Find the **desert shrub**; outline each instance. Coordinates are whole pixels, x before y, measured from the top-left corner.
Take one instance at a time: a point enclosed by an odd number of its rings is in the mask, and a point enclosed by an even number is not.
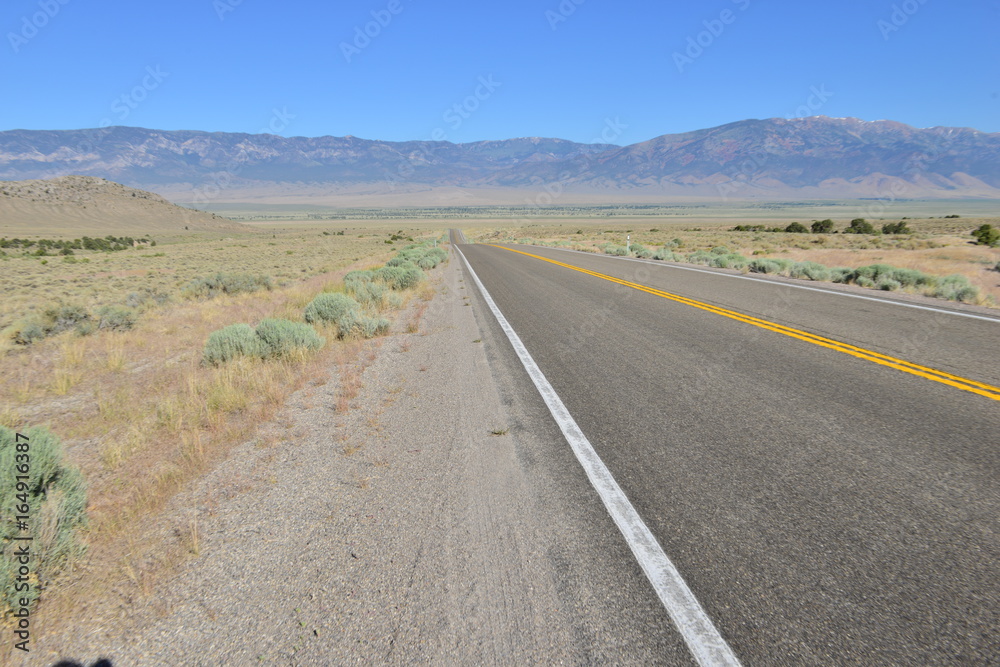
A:
[[[618,245],[613,243],[605,243],[600,246],[604,253],[613,256],[627,256],[629,253],[625,246]]]
[[[638,243],[632,243],[630,249],[632,255],[639,258],[648,258],[652,257],[652,251],[647,248],[644,244]]]
[[[90,314],[83,307],[76,305],[62,305],[47,310],[45,314],[49,321],[45,333],[47,335],[54,335],[74,328],[78,328],[88,322],[91,318]]]
[[[671,250],[672,245],[668,245],[656,251],[653,255],[653,258],[659,260],[666,261],[679,262],[683,261],[683,257],[675,253]]]
[[[132,329],[136,322],[137,317],[133,310],[120,306],[111,305],[100,308],[97,312],[98,329],[109,329],[115,331],[124,331]]]
[[[905,221],[901,221],[894,223],[888,223],[882,226],[882,234],[894,234],[898,235],[903,234],[909,234],[913,233],[911,229],[909,229]]]
[[[789,269],[793,263],[788,260],[778,259],[758,259],[750,261],[748,265],[750,272],[754,273],[777,274],[781,273]]]
[[[852,220],[848,228],[845,229],[843,233],[848,234],[874,234],[876,231],[872,224],[862,218],[858,218]]]
[[[738,253],[729,253],[725,255],[717,255],[712,258],[710,266],[718,268],[741,269],[747,267],[749,263],[749,259]]]
[[[789,275],[794,278],[806,279],[816,281],[826,281],[831,279],[831,270],[825,266],[815,262],[805,261],[803,262],[797,262],[790,267],[789,271]]]
[[[246,273],[219,273],[214,276],[203,278],[197,278],[182,290],[182,295],[189,298],[213,298],[221,294],[235,294],[247,292],[255,292],[261,290],[271,290],[273,286],[270,277],[265,275],[254,275]]]
[[[880,277],[876,284],[876,288],[885,291],[892,291],[900,289],[901,283],[887,275]]]
[[[306,322],[311,323],[326,322],[336,324],[339,328],[346,318],[355,316],[360,308],[357,301],[346,294],[340,293],[321,293],[306,306],[304,316]]]
[[[362,305],[371,308],[380,308],[384,304],[387,288],[384,284],[371,282],[352,282],[347,285],[348,292]]]
[[[265,357],[286,357],[299,350],[318,350],[326,341],[308,324],[282,319],[264,319],[257,327],[255,332],[265,347]]]
[[[731,253],[728,247],[724,246],[716,246],[711,249],[710,253],[714,255],[726,255]]]
[[[971,233],[977,245],[996,246],[1000,245],[1000,229],[993,228],[990,224],[983,224]]]
[[[13,342],[20,345],[30,345],[44,339],[46,335],[44,324],[38,316],[27,316],[16,321],[12,326],[7,329],[6,333]]]
[[[826,219],[821,221],[814,221],[811,226],[811,232],[815,234],[827,234],[834,231],[835,223],[830,219]]]
[[[427,277],[419,267],[408,262],[397,266],[385,266],[373,272],[373,279],[386,285],[391,289],[400,290],[414,287]]]
[[[709,252],[704,250],[698,250],[686,256],[685,260],[690,263],[708,266],[710,265],[715,256]]]
[[[964,302],[967,301],[972,301],[977,297],[979,293],[977,288],[969,283],[968,279],[964,276],[956,274],[937,279],[932,287],[931,294],[935,297]]]
[[[373,272],[369,270],[356,270],[348,273],[344,276],[344,280],[345,284],[352,282],[371,282],[373,279]]]
[[[60,441],[45,428],[33,427],[21,432],[28,440],[18,439],[16,431],[0,426],[0,468],[4,473],[0,478],[0,511],[5,518],[0,524],[0,577],[3,593],[0,603],[0,616],[20,606],[22,598],[32,603],[37,599],[40,586],[49,586],[53,577],[85,550],[76,532],[86,524],[86,494],[85,485],[79,470],[64,459]],[[14,541],[14,537],[28,535],[34,538],[30,543],[32,572],[38,578],[27,590],[23,589],[24,580],[18,581],[20,564],[15,558],[15,547],[27,543]],[[13,519],[18,516],[27,516],[27,528],[22,530]],[[28,470],[28,480],[17,480],[15,475]]]
[[[791,222],[784,230],[785,232],[794,233],[807,233],[811,231],[802,224],[798,222]]]
[[[875,286],[875,282],[871,279],[867,277],[863,276],[859,276],[854,279],[854,282],[861,287],[871,288]]]
[[[356,320],[348,333],[352,335],[366,339],[385,334],[391,325],[388,319],[380,317],[375,317],[361,316]]]
[[[266,348],[263,342],[257,335],[253,328],[246,324],[233,324],[211,333],[203,352],[203,360],[204,364],[217,365],[227,362],[239,356],[245,356],[261,358],[266,355]]]
[[[830,280],[835,283],[841,283],[845,284],[850,282],[853,278],[854,273],[852,269],[844,267],[836,267],[831,269],[830,270]]]
[[[895,268],[891,273],[890,278],[899,282],[902,286],[911,287],[926,285],[930,284],[934,282],[934,277],[918,270],[901,268]]]

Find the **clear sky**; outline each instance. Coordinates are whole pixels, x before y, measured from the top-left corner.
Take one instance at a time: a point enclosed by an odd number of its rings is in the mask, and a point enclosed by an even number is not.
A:
[[[0,129],[85,129],[109,124],[164,129],[253,132],[268,131],[287,136],[353,135],[370,139],[399,140],[442,138],[456,142],[538,136],[624,144],[749,118],[821,115],[897,120],[920,127],[946,125],[1000,132],[1000,0],[697,0],[351,0],[345,1],[273,0],[4,0],[0,15]]]

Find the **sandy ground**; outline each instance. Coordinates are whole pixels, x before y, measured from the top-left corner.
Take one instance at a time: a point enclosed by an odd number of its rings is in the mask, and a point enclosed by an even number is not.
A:
[[[86,665],[105,657],[114,665],[323,664],[690,664],[690,660],[653,593],[538,399],[512,369],[510,357],[454,257],[438,278],[437,293],[418,333],[399,333],[376,342],[378,355],[363,377],[364,387],[349,413],[336,413],[336,381],[299,391],[279,418],[190,491],[175,498],[163,525],[198,521],[198,553],[144,597],[89,603],[64,631],[43,633],[30,665],[70,659]]]

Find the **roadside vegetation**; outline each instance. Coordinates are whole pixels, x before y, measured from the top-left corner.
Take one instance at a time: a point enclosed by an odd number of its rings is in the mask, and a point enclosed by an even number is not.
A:
[[[87,572],[74,586],[74,595],[104,594],[122,572],[139,592],[147,590],[154,573],[180,556],[163,553],[150,559],[147,546],[136,541],[139,530],[172,496],[222,458],[231,447],[252,437],[257,425],[272,418],[290,394],[308,383],[324,383],[331,368],[347,368],[362,351],[356,343],[388,333],[398,312],[414,297],[428,299],[433,294],[426,273],[448,257],[435,241],[385,244],[391,233],[349,235],[316,233],[264,234],[235,243],[217,239],[158,246],[188,265],[164,284],[159,273],[134,276],[130,286],[138,301],[131,307],[114,303],[89,307],[53,306],[36,313],[42,334],[20,343],[8,325],[1,363],[6,381],[0,388],[0,458],[9,456],[8,437],[15,432],[33,434],[33,456],[44,454],[45,470],[57,471],[34,485],[39,531],[53,545],[34,581],[52,601],[65,577],[73,581],[73,571]],[[5,268],[39,268],[34,259],[14,258]],[[129,250],[114,255],[142,262],[140,251]],[[357,390],[359,379],[344,377],[337,380]],[[10,493],[0,480],[0,501],[8,503]],[[10,599],[9,580],[3,579],[5,601]],[[273,247],[264,261],[254,253]],[[10,569],[1,561],[0,576],[6,577]],[[96,289],[108,277],[92,277]],[[37,296],[41,286],[25,286]]]
[[[901,291],[979,305],[994,306],[1000,301],[1000,283],[991,269],[1000,264],[992,243],[1000,243],[1000,230],[975,219],[963,220],[958,214],[935,219],[906,219],[873,222],[859,217],[844,221],[825,219],[808,223],[715,225],[700,227],[683,227],[676,223],[644,229],[579,223],[579,227],[534,225],[511,229],[467,230],[468,238],[481,242],[513,242],[698,265],[807,280],[832,282],[888,291]]]

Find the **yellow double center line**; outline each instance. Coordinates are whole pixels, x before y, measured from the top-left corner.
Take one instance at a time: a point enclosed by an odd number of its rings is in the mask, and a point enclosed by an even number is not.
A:
[[[990,399],[1000,401],[1000,388],[965,378],[845,343],[716,306],[608,275],[529,253],[498,245],[490,244],[495,247],[537,259],[680,303],[794,338],[927,379],[980,395]]]

